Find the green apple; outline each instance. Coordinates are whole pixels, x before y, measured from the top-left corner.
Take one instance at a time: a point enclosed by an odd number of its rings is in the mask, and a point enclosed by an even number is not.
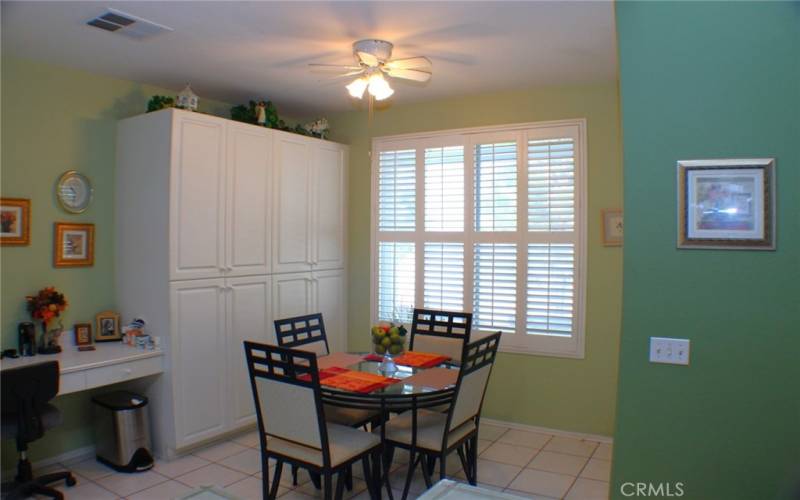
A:
[[[402,344],[403,342],[403,338],[398,334],[400,333],[392,333],[389,338],[392,344]]]
[[[402,345],[396,345],[396,344],[389,347],[389,352],[393,355],[400,354],[403,350],[403,349]]]
[[[381,345],[376,345],[375,350],[377,354],[384,354],[386,351],[386,347],[385,347]]]
[[[381,345],[384,347],[388,348],[391,344],[391,339],[387,336],[385,336],[381,341]]]

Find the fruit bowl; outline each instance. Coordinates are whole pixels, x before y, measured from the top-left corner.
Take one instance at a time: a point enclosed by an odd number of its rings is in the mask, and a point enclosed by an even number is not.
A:
[[[403,325],[395,325],[394,323],[382,322],[372,327],[372,344],[374,353],[382,356],[388,354],[392,356],[398,355],[404,352],[405,348],[405,342],[407,331]]]

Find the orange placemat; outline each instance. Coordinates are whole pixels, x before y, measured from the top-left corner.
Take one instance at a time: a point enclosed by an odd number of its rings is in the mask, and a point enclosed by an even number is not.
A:
[[[380,375],[369,373],[350,370],[346,370],[337,374],[321,379],[321,384],[349,391],[363,393],[368,393],[395,383],[400,379],[385,377]],[[332,370],[337,367],[334,367],[326,370]],[[321,369],[320,374],[323,374]]]
[[[399,365],[424,368],[430,368],[438,365],[450,359],[450,357],[434,353],[429,353],[412,351],[408,351],[394,358],[394,362]]]

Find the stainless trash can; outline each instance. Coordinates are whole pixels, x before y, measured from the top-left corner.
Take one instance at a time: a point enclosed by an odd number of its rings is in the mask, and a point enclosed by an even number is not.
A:
[[[145,396],[126,391],[116,391],[93,397],[95,439],[97,460],[121,472],[139,472],[152,469],[154,462],[151,452],[151,443],[148,414],[148,400]]]

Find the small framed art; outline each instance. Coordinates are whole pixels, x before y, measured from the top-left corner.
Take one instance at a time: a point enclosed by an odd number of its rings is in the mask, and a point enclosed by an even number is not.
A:
[[[82,224],[62,223],[58,222],[54,224],[54,267],[79,267],[92,266],[94,263],[94,224]]]
[[[603,246],[622,246],[623,242],[623,211],[619,209],[602,209],[603,231]]]
[[[30,241],[30,200],[26,199],[6,198],[0,198],[0,245],[5,246],[22,246],[29,245]]]
[[[759,159],[681,160],[677,163],[678,206],[678,248],[775,250],[775,211],[776,207],[775,162],[772,158]]]
[[[80,323],[74,325],[75,342],[77,346],[81,346],[90,345],[92,342],[92,325],[89,323]]]
[[[120,315],[112,311],[104,311],[97,314],[95,318],[96,322],[96,330],[95,339],[97,342],[112,341],[119,341],[122,337],[120,323]]]

